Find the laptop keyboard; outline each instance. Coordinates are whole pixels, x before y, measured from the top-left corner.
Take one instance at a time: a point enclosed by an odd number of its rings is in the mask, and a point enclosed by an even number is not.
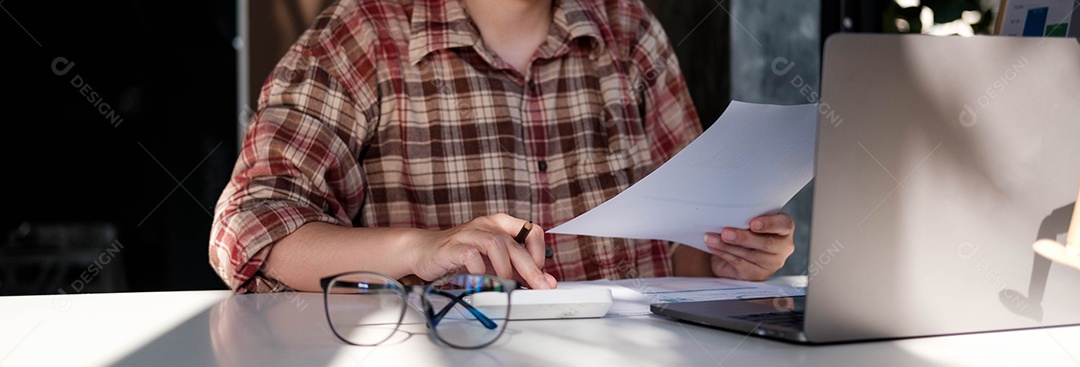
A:
[[[774,312],[751,314],[732,316],[735,318],[745,320],[752,322],[792,328],[801,330],[803,325],[804,317],[804,312],[800,311],[785,311],[783,312]]]

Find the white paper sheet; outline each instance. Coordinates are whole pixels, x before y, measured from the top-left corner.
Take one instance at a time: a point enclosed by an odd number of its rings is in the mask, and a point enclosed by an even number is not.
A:
[[[637,316],[651,314],[650,305],[654,303],[672,303],[698,301],[799,296],[805,295],[805,288],[789,286],[784,283],[776,284],[772,282],[751,282],[722,278],[701,278],[666,277],[662,278],[640,278],[611,281],[605,280],[570,282],[559,282],[558,289],[604,288],[612,291],[613,304],[604,317]],[[802,276],[803,281],[805,285],[805,276]]]
[[[675,156],[648,176],[613,198],[585,213],[548,231],[554,233],[609,237],[670,240],[707,251],[703,238],[707,232],[719,232],[726,227],[747,228],[750,220],[757,216],[775,213],[812,179],[818,108],[816,104],[789,106],[757,104],[732,101],[720,118],[705,132]]]

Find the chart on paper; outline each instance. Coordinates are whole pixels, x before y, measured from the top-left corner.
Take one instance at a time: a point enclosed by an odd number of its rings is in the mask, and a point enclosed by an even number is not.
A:
[[[1004,11],[1001,18],[1001,35],[1012,36],[1037,37],[1067,37],[1075,6],[1075,0],[1007,0],[1003,5]]]

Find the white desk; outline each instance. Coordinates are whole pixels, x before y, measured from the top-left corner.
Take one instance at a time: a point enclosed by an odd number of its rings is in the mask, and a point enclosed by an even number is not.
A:
[[[320,293],[263,294],[234,296],[226,291],[177,292],[13,297],[0,297],[0,366],[138,365],[311,366],[329,365],[456,366],[536,365],[627,366],[651,365],[756,366],[922,366],[937,365],[1080,366],[1080,326],[824,346],[800,346],[677,322],[656,315],[597,319],[530,321],[512,321],[502,338],[487,348],[470,351],[441,347],[429,339],[422,324],[405,327],[415,335],[401,334],[379,347],[343,346],[327,328]]]

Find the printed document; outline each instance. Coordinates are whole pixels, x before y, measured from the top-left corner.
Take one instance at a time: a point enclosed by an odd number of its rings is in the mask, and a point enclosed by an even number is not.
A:
[[[812,178],[818,111],[818,104],[786,106],[748,103],[733,101],[718,120],[699,137],[659,168],[620,194],[585,213],[548,231],[554,233],[607,237],[668,240],[692,246],[708,252],[703,239],[707,232],[719,233],[725,227],[748,228],[749,221],[758,216],[777,213]]]

